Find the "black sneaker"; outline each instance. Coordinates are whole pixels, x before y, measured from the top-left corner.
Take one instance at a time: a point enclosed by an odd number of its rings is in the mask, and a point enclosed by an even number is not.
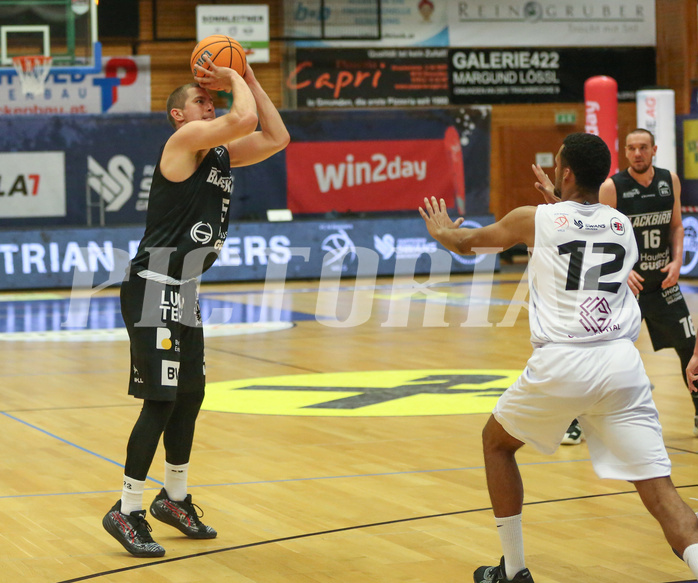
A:
[[[581,427],[575,418],[566,431],[561,442],[561,445],[577,445],[581,443],[584,438],[583,433]]]
[[[475,583],[535,583],[529,571],[526,567],[517,573],[513,580],[506,579],[505,562],[504,557],[502,557],[499,566],[483,566],[478,568],[474,573],[474,579]]]
[[[175,501],[168,498],[166,490],[163,488],[150,506],[150,512],[152,516],[161,521],[176,528],[189,537],[197,539],[211,539],[216,537],[217,533],[213,528],[203,524],[199,519],[203,515],[203,511],[197,506],[193,504],[191,494],[188,494],[184,501]],[[201,512],[199,515],[196,510]]]
[[[162,557],[165,553],[165,549],[153,540],[150,534],[152,529],[145,518],[146,510],[134,511],[128,515],[121,513],[121,501],[120,499],[104,517],[102,523],[106,531],[114,537],[128,552],[137,557]]]

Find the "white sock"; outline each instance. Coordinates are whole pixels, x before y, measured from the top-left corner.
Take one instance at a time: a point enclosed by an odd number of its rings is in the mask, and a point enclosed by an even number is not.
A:
[[[512,581],[518,572],[525,568],[522,528],[522,514],[501,518],[495,517],[495,520],[505,560],[506,577]]]
[[[136,480],[125,475],[123,477],[123,486],[121,500],[121,512],[127,515],[134,511],[143,510],[143,496],[145,481]]]
[[[189,463],[178,465],[173,465],[165,462],[165,470],[164,487],[170,500],[182,501],[186,498],[187,492],[187,480]]]
[[[695,577],[696,576],[698,579],[698,543],[687,546],[683,554],[683,559],[689,567]]]

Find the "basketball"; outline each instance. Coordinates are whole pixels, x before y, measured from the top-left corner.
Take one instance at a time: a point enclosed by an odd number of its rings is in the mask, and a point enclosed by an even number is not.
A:
[[[215,65],[221,67],[225,67],[233,69],[243,77],[247,67],[246,56],[244,50],[240,44],[234,39],[225,35],[216,34],[205,38],[196,45],[191,55],[190,64],[191,70],[195,77],[203,77],[193,68],[197,64],[204,68],[208,69],[210,67],[203,57],[208,56]]]

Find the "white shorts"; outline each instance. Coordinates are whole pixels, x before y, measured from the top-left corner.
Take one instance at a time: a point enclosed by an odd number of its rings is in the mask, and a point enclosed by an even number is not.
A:
[[[546,454],[552,454],[557,448],[571,421],[577,417],[584,432],[594,469],[599,477],[632,481],[669,476],[672,467],[664,445],[656,407],[652,399],[650,385],[639,352],[630,340],[622,339],[589,344],[549,344],[535,349],[520,377],[499,399],[493,411],[494,417],[510,435]]]

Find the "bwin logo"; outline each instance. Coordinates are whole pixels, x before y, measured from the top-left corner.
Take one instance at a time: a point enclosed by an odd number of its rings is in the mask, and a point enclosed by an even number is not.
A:
[[[171,386],[175,387],[178,386],[180,363],[176,361],[164,360],[162,361],[161,376],[161,384],[164,386]]]
[[[204,244],[204,245],[211,241],[213,234],[213,229],[209,223],[198,222],[191,228],[190,233],[192,240],[198,243]]]
[[[106,210],[112,212],[119,211],[125,203],[133,195],[134,165],[126,155],[114,155],[108,162],[106,171],[93,157],[88,155],[87,161],[88,167],[88,185],[93,190],[107,203]]]
[[[582,221],[578,219],[575,219],[573,222],[575,226],[579,228],[579,229],[583,229],[584,227],[584,225]]]

